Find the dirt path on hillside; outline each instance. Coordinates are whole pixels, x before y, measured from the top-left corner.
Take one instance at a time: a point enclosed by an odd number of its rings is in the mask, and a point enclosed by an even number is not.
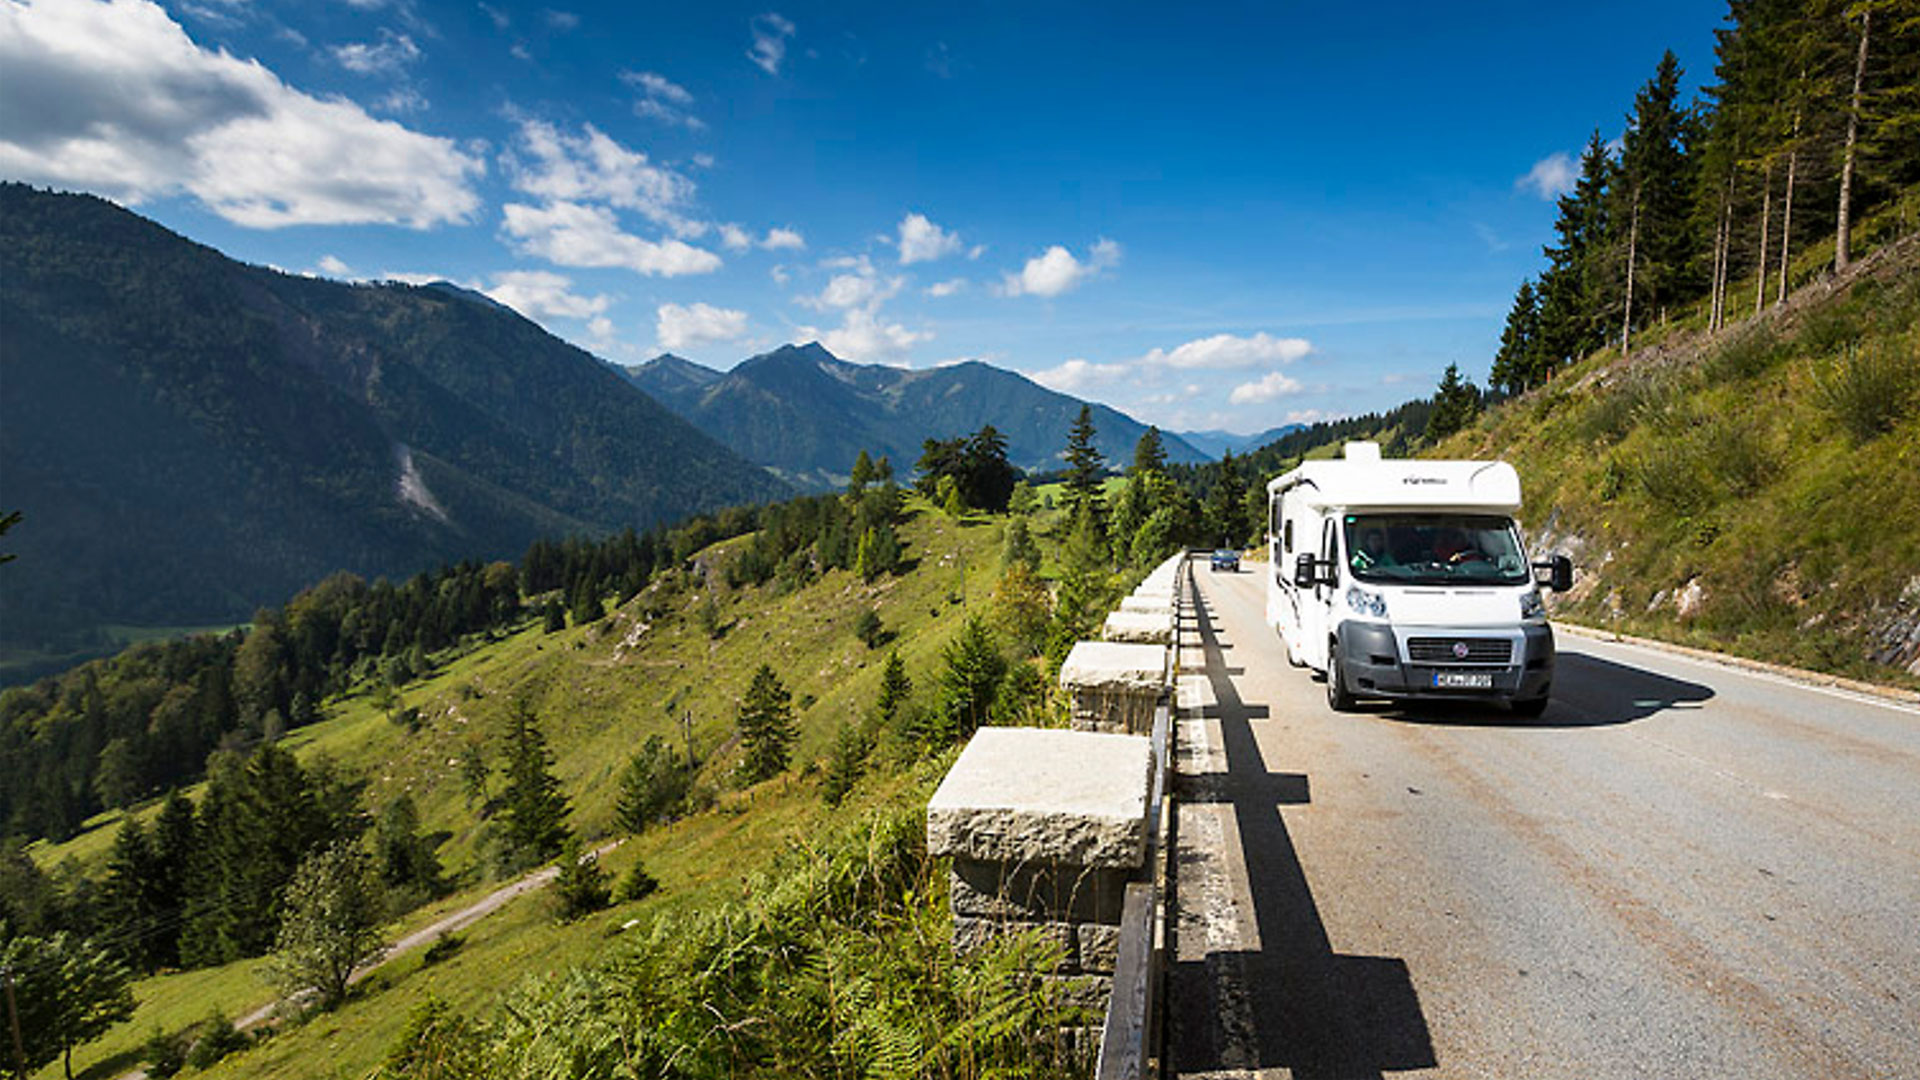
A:
[[[558,866],[547,865],[493,891],[472,904],[448,914],[428,925],[405,935],[387,947],[376,959],[354,971],[350,978],[350,984],[357,984],[387,963],[407,953],[432,943],[442,935],[458,932],[498,910],[515,899],[550,884],[558,875]],[[234,1021],[235,1030],[246,1031],[268,1022],[283,1005],[303,1000],[307,994],[275,1000],[252,1011]],[[609,842],[593,849],[591,853],[597,860],[619,847],[623,839]],[[116,1080],[147,1080],[147,1074],[143,1068],[119,1076]]]

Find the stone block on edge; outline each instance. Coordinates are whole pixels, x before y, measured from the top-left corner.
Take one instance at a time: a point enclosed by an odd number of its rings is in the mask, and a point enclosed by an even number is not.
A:
[[[983,728],[975,733],[927,805],[927,834],[930,853],[1014,865],[1064,864],[1079,867],[1141,867],[1146,853],[1146,817],[1152,767],[1151,740],[1142,736],[1032,728]]]

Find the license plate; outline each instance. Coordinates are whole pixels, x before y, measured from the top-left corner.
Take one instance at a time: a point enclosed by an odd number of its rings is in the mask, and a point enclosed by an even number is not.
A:
[[[1491,689],[1493,685],[1493,675],[1489,672],[1465,672],[1442,671],[1434,673],[1433,687],[1444,689]]]

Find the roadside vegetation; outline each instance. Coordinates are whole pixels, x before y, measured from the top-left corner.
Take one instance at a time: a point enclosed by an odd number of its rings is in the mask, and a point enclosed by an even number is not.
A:
[[[1060,724],[1056,663],[1146,567],[1217,521],[1165,475],[1157,434],[1149,432],[1125,478],[1110,477],[1085,416],[1066,437],[1075,468],[1044,501],[1008,467],[993,432],[929,446],[912,489],[899,487],[885,461],[856,464],[849,491],[692,523],[659,539],[652,569],[633,573],[635,538],[536,546],[519,566],[450,568],[400,589],[333,579],[240,635],[145,647],[6,694],[14,730],[98,744],[88,783],[100,798],[117,739],[142,738],[175,689],[247,684],[260,640],[280,641],[279,687],[294,694],[303,670],[324,680],[293,726],[236,705],[202,772],[176,776],[165,798],[135,788],[59,843],[9,841],[4,864],[5,940],[23,950],[61,934],[98,948],[128,996],[104,1021],[69,1035],[78,1076],[109,1077],[136,1065],[242,1076],[312,1076],[314,1065],[415,1076],[419,1054],[469,1062],[469,1075],[520,1075],[561,1058],[638,1067],[674,1062],[669,1074],[1067,1075],[1084,1066],[1087,1047],[1058,1033],[1098,1022],[1046,974],[1054,960],[1040,942],[1018,941],[960,960],[947,943],[944,871],[926,858],[919,814],[952,751],[983,723]],[[560,868],[554,884],[355,982],[347,976],[386,945],[544,864]],[[316,633],[317,612],[359,628],[376,597],[459,598],[476,623],[433,650],[414,632]],[[566,1029],[611,1043],[560,1045],[539,1015],[572,1017]],[[270,1024],[233,1026],[284,994],[295,995]],[[245,698],[274,710],[272,690]]]

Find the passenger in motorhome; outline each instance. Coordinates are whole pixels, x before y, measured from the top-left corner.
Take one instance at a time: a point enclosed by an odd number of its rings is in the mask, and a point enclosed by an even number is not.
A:
[[[1394,567],[1400,565],[1389,547],[1385,533],[1380,527],[1368,528],[1363,535],[1360,547],[1352,556],[1352,564],[1355,570],[1366,570],[1378,567]]]

